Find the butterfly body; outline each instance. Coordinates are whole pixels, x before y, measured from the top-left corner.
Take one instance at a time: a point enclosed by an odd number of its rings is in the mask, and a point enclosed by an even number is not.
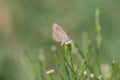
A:
[[[54,23],[52,28],[53,32],[52,34],[53,38],[56,42],[61,42],[62,47],[65,43],[66,44],[71,43],[73,41],[69,38],[71,37],[68,37],[64,30],[58,25],[55,23]]]

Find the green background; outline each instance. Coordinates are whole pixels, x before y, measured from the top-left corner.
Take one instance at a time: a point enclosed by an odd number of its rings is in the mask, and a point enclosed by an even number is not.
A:
[[[26,49],[30,55],[33,59],[37,58],[37,56],[42,49],[48,61],[49,66],[51,62],[49,60],[52,55],[51,54],[50,50],[52,45],[54,45],[58,47],[60,47],[60,45],[53,40],[52,37],[52,24],[55,23],[59,24],[66,31],[68,35],[70,35],[73,40],[79,42],[80,47],[84,41],[83,39],[82,41],[82,37],[85,33],[86,36],[87,34],[90,39],[93,39],[95,35],[95,14],[96,8],[100,8],[100,21],[101,29],[102,43],[100,53],[100,59],[101,59],[103,63],[109,63],[113,60],[117,61],[118,63],[120,60],[120,29],[120,1],[118,0],[1,0],[0,3],[0,15],[3,15],[3,17],[0,16],[0,80],[35,80],[35,74],[32,66],[29,60],[25,58],[24,53]],[[3,12],[5,15],[1,14]]]

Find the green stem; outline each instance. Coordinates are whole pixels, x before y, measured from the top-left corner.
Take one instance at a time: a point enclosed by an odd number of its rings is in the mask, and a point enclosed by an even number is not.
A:
[[[61,74],[60,76],[60,79],[63,80],[64,80],[64,78]]]
[[[50,74],[50,76],[51,80],[55,80],[52,74]]]
[[[73,65],[72,53],[70,50],[70,60],[72,68],[74,68]]]
[[[100,67],[100,64],[98,59],[96,59],[96,61],[99,71],[100,74],[102,74]]]
[[[42,80],[45,80],[43,72],[43,65],[42,67],[43,63],[40,61],[39,60],[40,70]]]
[[[94,55],[94,47],[91,51],[91,56],[90,56],[87,58],[85,60],[84,66],[82,70],[78,75],[78,80],[80,80],[82,78],[83,74],[83,73],[89,65],[90,62]]]
[[[83,69],[82,70],[78,75],[78,76],[77,80],[81,80],[82,76],[83,76],[83,72],[86,70],[87,66],[88,65],[84,65]]]
[[[72,48],[71,44],[69,44],[65,46],[65,55],[64,60],[66,63],[66,68],[70,69],[71,73],[72,71],[72,77],[75,79],[73,80],[77,80],[76,74],[74,70],[73,60],[72,55]],[[70,72],[69,71],[69,73],[70,73]],[[69,75],[68,74],[68,76],[69,76]]]
[[[70,64],[68,62],[66,58],[64,56],[64,59],[66,63],[67,67],[69,67],[69,68],[73,74],[74,72],[74,71]]]
[[[115,61],[113,61],[112,64],[112,69],[111,80],[113,79],[113,77],[115,70]]]
[[[70,57],[70,61],[72,69],[70,69],[74,72],[73,73],[74,80],[77,80],[76,72],[74,70],[73,58],[71,57],[73,56],[72,53],[72,45],[70,44],[66,45],[68,46],[69,55]]]
[[[82,58],[85,59],[85,57],[83,53],[80,49],[77,43],[75,43],[75,46],[77,49]]]
[[[69,70],[67,66],[68,63],[67,58],[68,54],[68,50],[67,46],[64,46],[65,55],[64,60],[65,64],[64,62],[65,66],[65,68],[68,79],[69,80],[70,80],[70,75]]]

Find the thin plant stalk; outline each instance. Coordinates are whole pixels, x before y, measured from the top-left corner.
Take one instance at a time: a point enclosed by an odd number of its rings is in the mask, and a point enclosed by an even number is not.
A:
[[[94,55],[94,47],[91,51],[91,56],[89,56],[89,57],[85,59],[85,62],[81,72],[78,74],[78,80],[80,80],[82,78],[83,74],[83,73],[87,68],[90,62]],[[86,63],[86,61],[87,61],[87,62]]]
[[[99,69],[99,73],[102,74],[100,67],[100,59],[98,58],[100,58],[99,54],[100,52],[100,48],[102,41],[101,32],[101,28],[99,18],[100,12],[99,8],[97,8],[95,14],[95,16],[96,20],[95,18],[96,28],[96,58],[97,56],[96,61],[97,65]]]
[[[55,79],[52,74],[49,74],[51,79],[51,80],[55,80]]]
[[[69,80],[70,80],[70,74],[69,70],[67,66],[68,62],[67,64],[67,59],[66,59],[68,55],[68,53],[67,46],[64,46],[64,50],[65,52],[64,57],[65,55],[64,60],[65,64],[65,68],[68,79]]]
[[[83,53],[80,49],[77,43],[75,43],[75,46],[77,49],[82,58],[85,59],[85,55]]]
[[[72,55],[72,45],[71,44],[65,45],[65,53],[66,51],[65,55],[68,55],[64,57],[64,59],[68,68],[68,70],[69,68],[72,73],[72,78],[73,76],[74,80],[77,80],[76,74],[74,70],[73,62]],[[70,73],[70,72],[69,71],[69,73]],[[69,74],[69,76],[70,76],[70,75]]]

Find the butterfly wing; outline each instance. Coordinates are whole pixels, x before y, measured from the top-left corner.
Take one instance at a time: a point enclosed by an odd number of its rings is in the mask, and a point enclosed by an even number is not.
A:
[[[52,28],[54,33],[54,31],[56,31],[61,32],[59,33],[63,34],[64,38],[67,38],[67,34],[65,32],[58,24],[54,23]]]
[[[65,38],[64,34],[58,31],[53,31],[52,35],[53,39],[57,42],[62,42]]]

